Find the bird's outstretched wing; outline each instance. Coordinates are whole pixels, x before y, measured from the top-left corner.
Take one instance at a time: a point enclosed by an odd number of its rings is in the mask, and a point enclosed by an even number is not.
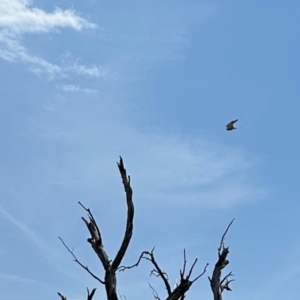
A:
[[[237,119],[235,120],[233,120],[226,125],[227,128],[232,128],[234,124],[239,120]]]

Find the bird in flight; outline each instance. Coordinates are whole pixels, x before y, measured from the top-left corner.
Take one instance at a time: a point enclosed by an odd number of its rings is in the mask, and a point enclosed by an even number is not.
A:
[[[226,125],[226,130],[229,131],[236,129],[238,129],[234,127],[234,124],[239,120],[237,119],[235,120],[234,120],[230,122]]]

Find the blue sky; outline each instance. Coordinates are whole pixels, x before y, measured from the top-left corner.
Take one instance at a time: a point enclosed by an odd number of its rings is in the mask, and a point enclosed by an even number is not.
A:
[[[192,0],[60,1],[0,0],[0,71],[1,83],[0,230],[1,241],[0,258],[0,300],[58,299],[56,292],[60,291],[71,300],[85,299],[86,287],[97,287],[97,283],[76,265],[58,240],[60,235],[81,260],[102,277],[102,269],[86,240],[88,233],[81,219],[85,214],[76,202],[81,201],[93,210],[103,234],[104,243],[111,258],[117,250],[123,236],[126,213],[124,194],[116,164],[119,155],[123,156],[127,170],[131,176],[136,212],[134,235],[123,264],[133,264],[143,250],[150,250],[155,244],[157,259],[168,273],[172,284],[177,280],[184,247],[190,262],[199,259],[195,275],[209,262],[208,276],[218,255],[216,249],[223,231],[232,218],[237,218],[226,240],[231,248],[229,270],[237,274],[232,289],[224,298],[251,300],[296,298],[300,276],[299,253],[299,169],[299,103],[300,1],[196,1]],[[121,294],[132,300],[153,298],[148,282],[164,297],[164,287],[158,279],[149,277],[151,266],[144,262],[140,268],[119,274],[118,288]],[[187,296],[192,299],[212,297],[207,279],[203,277],[193,287]],[[224,125],[235,117],[239,119],[236,132],[227,132]],[[99,285],[95,299],[104,299],[104,289]]]

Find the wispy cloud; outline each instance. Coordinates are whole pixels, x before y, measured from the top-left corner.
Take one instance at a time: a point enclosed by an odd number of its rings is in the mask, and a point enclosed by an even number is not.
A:
[[[40,236],[27,226],[18,220],[14,217],[1,206],[0,207],[0,214],[1,214],[9,221],[21,231],[26,237],[29,240],[37,247],[48,260],[53,261],[54,258],[57,257],[55,250],[51,249],[48,247],[48,243]]]
[[[75,10],[62,10],[56,7],[54,13],[49,13],[37,7],[32,7],[30,2],[26,0],[14,0],[10,1],[0,0],[0,57],[5,60],[11,62],[20,62],[25,64],[29,70],[38,75],[46,75],[50,78],[63,78],[72,75],[83,75],[93,77],[100,77],[104,74],[104,69],[97,66],[88,67],[84,65],[80,65],[74,62],[64,66],[60,66],[59,64],[50,62],[39,56],[30,53],[30,51],[22,45],[22,37],[26,34],[47,33],[56,31],[60,28],[70,28],[79,31],[85,29],[96,29],[97,25],[89,22],[78,15]]]
[[[7,61],[16,63],[20,62],[24,64],[28,67],[28,70],[39,76],[45,75],[52,79],[55,78],[68,78],[74,75],[91,77],[95,78],[104,77],[107,75],[107,71],[103,67],[94,65],[90,67],[85,65],[79,64],[75,60],[70,60],[67,64],[65,63],[60,65],[58,64],[52,63],[38,56],[29,53],[27,49],[22,45],[19,38],[4,31],[5,32],[0,32],[0,44],[2,47],[0,50],[0,57]]]
[[[184,198],[188,202],[217,207],[233,206],[242,202],[249,202],[254,198],[262,198],[266,192],[259,188],[255,182],[248,179],[255,164],[241,151],[221,145],[214,145],[192,137],[187,138],[160,132],[152,133],[131,127],[130,113],[126,104],[122,105],[126,97],[132,93],[132,84],[127,88],[125,80],[147,74],[147,67],[159,64],[182,52],[176,50],[187,43],[188,30],[196,20],[205,19],[214,9],[203,5],[189,6],[176,1],[177,9],[167,13],[157,12],[157,7],[150,1],[145,6],[135,1],[124,8],[118,10],[117,15],[122,22],[112,25],[111,32],[119,48],[111,58],[111,68],[119,72],[115,82],[123,88],[120,94],[115,87],[102,94],[101,112],[97,111],[97,116],[86,107],[74,102],[74,112],[68,110],[68,119],[73,126],[65,127],[65,118],[59,119],[68,105],[47,105],[47,111],[50,115],[34,118],[31,130],[41,138],[49,138],[64,143],[70,142],[77,145],[79,151],[71,154],[60,164],[43,159],[38,162],[40,168],[48,168],[44,173],[52,174],[51,178],[55,178],[55,184],[98,187],[98,179],[102,177],[108,187],[113,180],[105,170],[121,152],[130,163],[132,173],[138,174],[135,180],[137,187],[145,192],[148,198],[180,201]],[[85,67],[68,52],[61,57],[62,66],[54,65],[47,66],[52,73],[68,74],[67,70],[74,73],[92,76],[106,76],[107,73],[98,66]],[[80,92],[91,94],[95,93],[94,89],[83,88],[78,84],[57,84],[58,89],[65,92]],[[88,127],[83,123],[79,125],[80,111],[89,114]],[[104,97],[110,104],[115,103],[113,111],[108,111],[104,106]],[[128,18],[131,9],[139,13],[134,14],[134,21]],[[166,8],[174,4],[169,1],[164,4]],[[83,146],[85,155],[79,145]],[[139,164],[143,161],[143,169]],[[99,129],[108,128],[109,131]],[[102,175],[100,169],[105,171]]]
[[[48,117],[43,117],[39,122],[36,118],[33,127],[33,132],[43,139],[51,139],[53,143],[76,144],[77,148],[62,161],[57,163],[43,161],[38,164],[41,173],[50,174],[57,185],[62,186],[71,186],[98,190],[100,177],[103,190],[114,190],[115,178],[115,171],[112,164],[121,153],[129,167],[137,194],[142,193],[146,203],[158,202],[162,204],[179,203],[186,203],[217,208],[231,207],[242,204],[251,203],[265,197],[268,191],[261,187],[252,174],[256,172],[257,160],[239,149],[216,143],[209,143],[194,137],[181,137],[175,134],[171,135],[159,131],[150,133],[134,129],[115,111],[111,112],[104,108],[95,118],[93,112],[89,112],[90,119],[88,127],[84,123],[77,124],[78,114],[73,115],[68,111],[68,119],[72,127],[65,128],[64,121],[55,118],[61,106],[57,106],[54,111],[47,112]],[[54,118],[47,125],[44,120]],[[110,128],[108,132],[104,129]]]
[[[57,76],[62,77],[66,76],[63,71],[62,68],[55,64],[48,62],[40,57],[29,54],[26,48],[20,44],[19,39],[12,35],[5,32],[0,32],[0,43],[3,47],[0,50],[0,56],[1,58],[10,62],[21,62],[27,65],[30,71],[31,71],[37,75],[41,75],[46,74],[52,78]]]
[[[57,287],[53,285],[46,283],[40,281],[35,279],[24,277],[21,276],[4,273],[0,273],[0,280],[16,282],[14,283],[20,283],[36,285],[43,286],[43,287],[53,289],[53,288],[57,289]]]
[[[169,137],[161,135],[153,136],[146,134],[144,137],[137,135],[131,145],[135,150],[134,156],[139,158],[135,160],[129,150],[124,152],[129,158],[133,174],[139,174],[134,180],[139,193],[143,192],[145,199],[158,202],[184,204],[188,203],[202,206],[218,208],[231,207],[242,204],[251,203],[260,199],[267,195],[267,191],[252,180],[250,179],[253,169],[255,169],[255,160],[237,149],[227,147],[220,144],[207,144],[203,141],[191,138]],[[143,169],[135,162],[143,162]],[[125,138],[130,142],[130,137]],[[119,145],[120,149],[123,147]]]
[[[94,94],[98,92],[98,91],[94,89],[84,88],[79,87],[81,86],[70,84],[64,84],[62,85],[58,85],[57,88],[58,89],[65,92],[81,92],[89,94]]]
[[[108,69],[105,68],[99,65],[97,65],[87,66],[79,62],[79,59],[77,59],[68,51],[61,56],[61,60],[63,68],[66,72],[69,72],[78,75],[86,76],[96,78],[101,78],[105,77],[110,74],[109,73]]]
[[[27,33],[48,32],[58,28],[68,27],[77,30],[81,30],[84,28],[96,28],[96,25],[87,21],[81,17],[77,15],[75,10],[62,10],[56,7],[54,13],[49,13],[39,8],[30,6],[31,2],[27,0],[14,0],[8,1],[4,0],[0,0],[0,26],[8,31],[12,33],[19,34]]]
[[[102,72],[97,66],[87,67],[83,65],[79,65],[75,64],[75,65],[71,67],[71,71],[72,70],[78,75],[88,75],[92,77],[98,77],[102,74],[105,74],[104,69]]]

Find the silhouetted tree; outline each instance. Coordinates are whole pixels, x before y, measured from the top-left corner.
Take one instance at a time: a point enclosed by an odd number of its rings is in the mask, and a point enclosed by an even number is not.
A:
[[[136,263],[130,266],[120,266],[125,255],[131,240],[133,232],[134,209],[133,198],[133,191],[131,185],[130,179],[124,166],[122,156],[117,164],[122,180],[126,196],[127,210],[127,217],[125,233],[121,244],[115,258],[111,260],[105,250],[102,239],[101,232],[93,215],[90,209],[85,207],[81,202],[77,202],[87,213],[88,219],[82,218],[91,236],[87,240],[98,257],[104,269],[104,277],[102,280],[87,267],[79,261],[72,250],[65,243],[62,238],[59,238],[67,250],[73,257],[75,262],[88,272],[91,276],[101,284],[105,286],[107,300],[119,300],[117,293],[117,272],[127,270],[138,266],[142,260],[147,260],[152,264],[153,268],[151,274],[162,279],[164,285],[167,291],[166,300],[184,300],[188,291],[195,282],[203,276],[207,269],[208,263],[205,266],[202,273],[192,278],[192,273],[198,259],[196,258],[188,271],[187,268],[187,261],[185,248],[183,252],[183,266],[180,272],[180,280],[174,288],[171,287],[167,273],[161,269],[154,255],[154,248],[150,251],[143,251],[139,257]],[[213,295],[214,300],[222,300],[222,294],[224,290],[232,291],[229,285],[232,281],[232,271],[222,278],[222,271],[229,263],[227,257],[229,253],[229,247],[225,247],[225,238],[228,231],[234,220],[232,220],[226,229],[221,239],[220,245],[218,249],[218,259],[215,265],[211,278],[208,277]],[[90,292],[87,288],[87,300],[92,300],[96,290],[95,288]],[[149,284],[152,290],[154,298],[157,300],[161,299],[153,287]],[[67,298],[58,292],[61,300],[67,300]]]

